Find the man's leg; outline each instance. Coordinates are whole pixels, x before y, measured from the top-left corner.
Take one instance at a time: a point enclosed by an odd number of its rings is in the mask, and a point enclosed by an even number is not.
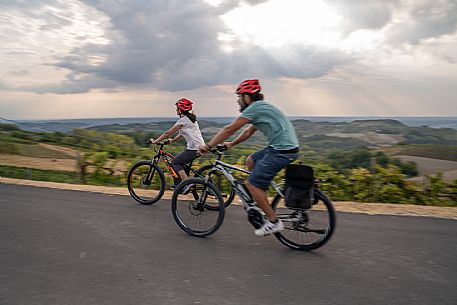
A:
[[[249,171],[252,171],[255,165],[255,163],[251,155],[249,155],[246,160],[246,165]]]
[[[262,210],[266,215],[268,219],[272,222],[276,222],[277,218],[277,216],[268,201],[267,192],[262,189],[257,187],[253,185],[248,181],[246,181],[246,185],[258,207],[262,209]]]
[[[279,154],[274,150],[270,148],[266,148],[248,157],[246,161],[246,165],[251,172],[250,176],[246,182],[246,186],[252,195],[259,208],[261,208],[271,222],[275,222],[277,220],[277,216],[269,203],[266,190],[278,172],[296,158],[296,156],[291,156],[291,158]]]
[[[267,193],[264,190],[253,185],[248,181],[246,181],[246,185],[251,194],[254,198],[253,197],[254,200],[257,204],[267,216],[269,220],[273,222],[277,220],[277,217],[274,211],[271,207],[268,201]],[[246,165],[249,171],[252,171],[255,165],[254,159],[253,159],[251,155],[246,159]]]
[[[266,191],[260,188],[255,186],[246,179],[246,185],[254,200],[257,204],[267,216],[270,221],[276,221],[277,217],[274,211],[269,204],[267,195]],[[246,165],[249,171],[253,170],[255,166],[255,159],[260,159],[264,156],[266,149],[264,149],[253,155],[249,155],[246,160]]]

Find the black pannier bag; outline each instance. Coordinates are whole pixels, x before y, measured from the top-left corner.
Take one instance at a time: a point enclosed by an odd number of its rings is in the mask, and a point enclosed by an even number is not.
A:
[[[313,171],[312,167],[304,165],[296,164],[291,164],[286,167],[286,172],[285,176],[286,180],[285,199],[285,203],[286,207],[294,209],[310,209],[314,200],[313,190],[314,178]]]

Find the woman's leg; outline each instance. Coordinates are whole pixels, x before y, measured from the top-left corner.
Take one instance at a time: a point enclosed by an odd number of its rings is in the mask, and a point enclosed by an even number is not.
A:
[[[175,170],[180,176],[182,180],[186,180],[189,178],[186,172],[185,173],[184,165],[185,165],[191,162],[195,159],[197,158],[197,151],[195,150],[187,150],[186,148],[186,150],[182,152],[175,156],[175,158],[171,161],[172,165]]]

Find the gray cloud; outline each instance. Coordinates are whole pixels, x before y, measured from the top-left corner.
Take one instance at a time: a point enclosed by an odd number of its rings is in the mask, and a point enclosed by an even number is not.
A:
[[[389,41],[393,44],[405,42],[412,44],[419,44],[423,39],[440,36],[453,33],[457,31],[457,2],[453,0],[444,0],[440,1],[435,1],[419,2],[413,6],[409,7],[401,7],[409,14],[409,18],[404,22],[393,27],[389,33]]]
[[[401,45],[402,43],[419,44],[423,39],[440,36],[453,33],[457,30],[457,2],[454,0],[445,0],[429,1],[425,0],[419,1],[410,1],[386,0],[382,1],[376,0],[326,0],[328,4],[338,11],[345,19],[343,26],[346,33],[361,29],[380,29],[389,26],[386,32],[387,36],[386,41],[393,46]],[[393,20],[394,14],[400,14],[403,20]]]
[[[71,19],[73,15],[70,5],[64,1],[52,0],[30,0],[26,1],[14,0],[0,0],[0,8],[14,9],[18,11],[22,14],[30,17],[30,18],[43,20],[46,24],[42,25],[40,29],[44,31],[49,30],[54,30],[72,24]],[[64,13],[55,14],[55,11],[50,9],[51,8],[57,8],[67,11]]]
[[[319,49],[314,47],[292,46],[278,50],[281,57],[275,56],[273,50],[266,50],[253,45],[246,45],[242,48],[231,53],[222,52],[217,34],[226,30],[219,17],[221,8],[214,8],[201,1],[193,0],[178,5],[168,1],[117,2],[109,4],[105,1],[85,1],[111,18],[112,28],[110,34],[114,43],[104,46],[91,44],[76,49],[69,55],[58,60],[56,67],[69,69],[73,72],[62,84],[43,87],[37,89],[44,92],[70,93],[87,91],[93,88],[115,88],[123,85],[148,87],[173,91],[186,90],[219,84],[238,82],[243,75],[258,75],[262,77],[297,77],[301,78],[318,77],[350,59],[340,52]],[[107,61],[98,65],[92,65],[89,59],[93,56],[103,56]],[[230,3],[225,3],[226,10]]]
[[[15,71],[11,71],[7,74],[11,75],[16,76],[22,76],[27,75],[30,73],[26,70],[16,70]]]
[[[26,1],[16,0],[0,0],[0,6],[26,10],[35,9],[38,7],[42,7],[46,5],[54,6],[59,4],[62,1],[54,0],[30,0]]]
[[[69,19],[50,13],[49,14],[46,19],[47,21],[46,25],[40,26],[40,30],[44,31],[53,30],[67,26],[69,26],[72,24],[71,19]]]
[[[396,0],[386,0],[382,1],[376,0],[367,0],[363,1],[357,0],[325,0],[330,5],[340,14],[346,19],[343,26],[346,33],[349,33],[355,30],[362,29],[378,29],[382,28],[390,22]]]
[[[67,77],[61,84],[53,84],[37,88],[27,87],[21,90],[45,93],[81,93],[96,89],[115,90],[120,87],[147,87],[163,90],[177,91],[194,89],[218,84],[235,83],[244,78],[254,76],[265,78],[287,77],[298,78],[317,78],[358,59],[355,55],[349,55],[341,51],[312,46],[292,45],[278,49],[265,49],[242,42],[233,42],[239,48],[230,53],[221,50],[217,34],[228,31],[219,16],[240,4],[239,0],[226,0],[218,7],[211,6],[202,0],[173,1],[163,0],[121,1],[101,0],[83,0],[85,4],[94,8],[109,18],[110,25],[105,36],[112,41],[106,45],[90,43],[83,44],[85,37],[81,37],[82,44],[66,56],[57,58],[51,65],[70,70]],[[327,0],[345,19],[343,26],[346,34],[359,29],[381,29],[389,27],[387,40],[393,47],[406,43],[419,43],[423,38],[439,36],[456,30],[456,2],[411,2],[407,5],[395,0],[383,1]],[[53,15],[48,12],[33,16],[33,11],[22,2],[0,1],[30,11],[31,17],[48,19],[45,29],[68,25],[72,15]],[[409,18],[401,24],[392,24],[392,16],[399,10],[409,13]],[[57,1],[34,0],[29,5],[42,7],[46,3],[63,6],[64,2]],[[267,1],[263,0],[244,1],[254,5]],[[93,58],[101,58],[104,60],[94,63]]]

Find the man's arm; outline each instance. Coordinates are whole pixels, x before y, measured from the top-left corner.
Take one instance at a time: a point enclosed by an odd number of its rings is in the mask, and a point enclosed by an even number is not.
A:
[[[212,147],[222,142],[230,137],[244,125],[249,123],[250,122],[247,118],[241,117],[239,117],[236,119],[230,124],[226,126],[215,135],[208,143],[207,147]]]
[[[256,131],[257,130],[254,125],[251,125],[245,129],[236,139],[226,144],[229,147],[231,147],[240,143],[246,140],[252,136]]]

